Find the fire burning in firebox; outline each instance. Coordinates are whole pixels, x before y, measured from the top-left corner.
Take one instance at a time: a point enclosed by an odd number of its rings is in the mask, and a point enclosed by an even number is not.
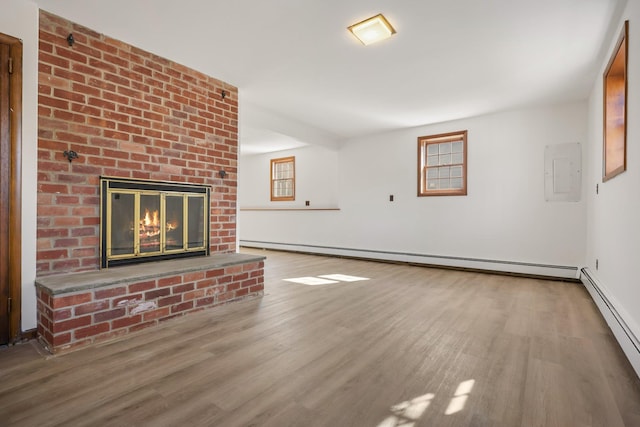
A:
[[[155,211],[151,214],[149,210],[145,208],[145,213],[144,218],[141,219],[140,224],[140,237],[152,237],[160,234],[160,227],[159,216],[158,211]]]
[[[144,217],[140,221],[140,225],[139,229],[141,238],[150,238],[159,235],[161,231],[160,226],[159,214],[157,210],[152,211],[151,213],[149,209],[145,209],[145,213]],[[178,227],[178,222],[174,220],[175,221],[167,221],[166,226],[166,231],[168,232],[174,230]]]
[[[141,236],[151,237],[160,233],[159,218],[158,211],[153,211],[153,214],[151,216],[149,210],[145,208],[145,214],[144,218],[140,222],[140,232]]]

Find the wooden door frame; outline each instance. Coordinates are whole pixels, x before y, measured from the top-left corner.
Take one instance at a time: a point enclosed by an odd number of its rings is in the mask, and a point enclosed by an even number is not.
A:
[[[9,293],[12,300],[11,309],[9,317],[9,341],[14,342],[21,338],[21,305],[22,301],[21,294],[21,243],[22,239],[21,226],[21,207],[22,135],[22,69],[23,47],[20,39],[0,33],[0,43],[9,45],[12,62],[12,72],[10,78],[10,151],[9,155],[11,168],[10,174],[9,191],[10,206],[9,215],[8,273],[10,286]]]

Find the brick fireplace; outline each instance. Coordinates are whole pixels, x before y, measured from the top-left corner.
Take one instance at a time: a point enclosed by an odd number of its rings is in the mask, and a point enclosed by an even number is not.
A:
[[[237,281],[229,290],[225,287],[210,292],[204,284],[194,282],[192,290],[203,289],[203,294],[184,296],[179,287],[188,275],[197,274],[192,265],[181,274],[153,279],[136,277],[115,283],[102,280],[103,294],[123,299],[98,302],[95,298],[100,291],[90,277],[86,286],[74,282],[74,287],[61,285],[61,277],[79,277],[78,274],[100,273],[100,176],[106,177],[203,186],[210,190],[207,251],[213,256],[234,254],[236,249],[236,217],[238,93],[235,87],[199,72],[41,10],[39,41],[39,115],[37,245],[37,275],[39,302],[39,333],[52,341],[48,343],[54,350],[98,340],[107,330],[103,322],[109,322],[108,333],[114,332],[112,315],[123,314],[119,324],[127,325],[127,319],[142,314],[140,306],[123,306],[121,302],[133,290],[135,298],[128,298],[158,308],[157,295],[173,296],[167,313],[156,313],[154,321],[194,309],[262,293],[262,261],[236,259],[237,263],[226,264],[204,263],[203,278],[225,276],[224,283]],[[62,316],[68,325],[75,322],[82,328],[93,328],[54,342],[55,335],[71,331],[55,326],[56,316]],[[168,291],[140,293],[140,280],[172,284]],[[88,320],[86,308],[55,313],[70,301],[94,304]],[[208,294],[225,296],[208,304],[196,302]],[[229,273],[210,273],[230,265],[235,269]],[[76,42],[71,47],[66,39],[72,33]],[[253,265],[246,278],[242,273],[247,271],[243,264]],[[257,280],[240,286],[250,275]],[[66,303],[53,301],[63,295]],[[119,310],[109,315],[101,314],[108,310]],[[247,291],[228,294],[242,288]],[[179,310],[172,306],[182,304]]]

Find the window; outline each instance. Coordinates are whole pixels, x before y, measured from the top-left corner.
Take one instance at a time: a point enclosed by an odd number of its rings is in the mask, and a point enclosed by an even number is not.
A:
[[[467,149],[467,130],[458,132],[418,137],[418,196],[434,196],[467,195],[467,173],[466,169]]]
[[[291,201],[295,200],[295,157],[280,158],[271,160],[271,201]]]
[[[607,181],[626,170],[626,138],[627,130],[626,126],[627,108],[627,84],[628,20],[625,23],[615,49],[604,74],[604,129],[603,172],[603,182]]]

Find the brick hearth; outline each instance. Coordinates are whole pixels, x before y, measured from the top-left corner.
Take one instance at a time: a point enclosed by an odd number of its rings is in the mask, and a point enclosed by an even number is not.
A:
[[[263,294],[263,267],[264,257],[241,254],[224,254],[214,256],[158,262],[135,266],[130,266],[96,272],[44,277],[36,281],[38,302],[38,331],[40,339],[52,353],[59,353],[90,344],[111,339],[155,325],[165,320],[235,301]]]

